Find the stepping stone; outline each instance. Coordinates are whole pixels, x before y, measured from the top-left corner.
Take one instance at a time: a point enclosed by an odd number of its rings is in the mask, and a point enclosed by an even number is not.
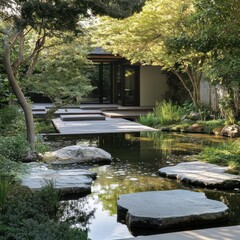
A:
[[[169,191],[162,191],[142,192],[130,194],[120,195],[118,202],[117,200],[118,214],[118,221],[122,221],[127,224],[131,231],[138,228],[149,228],[166,231],[170,231],[172,229],[181,228],[183,229],[190,226],[194,226],[201,227],[201,225],[221,223],[224,221],[228,220],[228,207],[223,203],[218,201],[207,199],[204,193],[200,192],[193,192],[185,190],[173,190]]]
[[[91,185],[94,179],[96,179],[96,174],[86,170],[82,169],[57,170],[49,169],[46,164],[30,163],[29,166],[29,170],[27,174],[23,176],[21,184],[33,190],[40,190],[43,186],[47,185],[49,181],[53,181],[54,185],[54,188],[59,189],[62,196],[66,197],[70,195],[83,196],[87,194],[91,193]]]
[[[34,112],[38,111],[41,112],[45,112],[46,110],[46,108],[44,107],[33,107],[32,110]]]
[[[213,188],[224,189],[232,189],[240,187],[240,176],[236,175],[225,173],[229,168],[216,165],[198,161],[192,162],[186,162],[180,163],[175,166],[166,167],[159,169],[159,175],[164,177],[177,179],[182,181],[182,182],[190,184],[201,187]]]
[[[87,121],[91,120],[89,121],[96,120],[105,120],[105,116],[98,114],[77,114],[75,115],[60,115],[60,119],[63,121]]]

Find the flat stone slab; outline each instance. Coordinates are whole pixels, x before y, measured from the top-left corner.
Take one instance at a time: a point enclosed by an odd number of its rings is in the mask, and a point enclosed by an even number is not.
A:
[[[108,118],[104,121],[63,121],[59,118],[51,120],[58,131],[58,132],[62,134],[74,135],[85,134],[89,134],[110,133],[126,133],[130,132],[153,131],[157,131],[159,130],[146,126],[142,125],[138,123],[130,121],[120,118]]]
[[[229,168],[216,165],[198,161],[193,162],[186,162],[180,163],[175,166],[166,167],[159,169],[159,175],[162,176],[181,180],[182,182],[194,185],[201,187],[213,188],[224,189],[232,189],[240,187],[240,176],[236,175],[225,173]]]
[[[78,114],[74,115],[60,115],[60,119],[63,121],[81,121],[92,120],[90,121],[95,120],[105,120],[106,117],[102,115],[98,114]]]
[[[71,195],[85,195],[91,193],[91,185],[93,180],[96,179],[96,173],[93,173],[87,170],[81,169],[57,170],[49,169],[46,164],[30,163],[28,172],[22,179],[21,185],[28,187],[32,190],[38,190],[44,186],[50,181],[53,181],[54,185],[54,188],[59,189],[62,195],[66,196]]]
[[[88,114],[100,114],[103,112],[100,110],[85,110],[78,108],[62,108],[64,109],[59,109],[56,111],[54,113],[55,116],[66,115],[80,115],[85,114],[83,115]]]
[[[120,195],[118,202],[117,200],[118,212],[118,221],[125,221],[130,229],[139,228],[152,228],[165,231],[175,228],[185,228],[191,226],[196,226],[201,227],[201,225],[217,223],[221,223],[228,219],[228,207],[223,203],[218,201],[207,199],[204,193],[200,192],[195,192],[184,190],[173,190],[169,191],[162,191],[142,192],[130,194]]]
[[[46,108],[44,107],[39,106],[41,107],[39,107],[35,106],[37,107],[33,107],[32,110],[32,111],[36,112],[34,111],[45,112],[46,110]]]
[[[161,234],[149,236],[144,236],[133,238],[129,238],[126,240],[239,240],[240,232],[240,225],[236,225],[238,226],[225,227],[211,228],[198,230],[188,231],[184,231],[171,233]],[[120,240],[124,240],[122,239],[117,239]]]

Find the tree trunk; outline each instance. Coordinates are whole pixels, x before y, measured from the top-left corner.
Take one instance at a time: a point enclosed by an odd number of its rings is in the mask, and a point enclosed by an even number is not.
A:
[[[22,108],[24,113],[27,131],[27,140],[29,144],[31,150],[28,155],[28,158],[35,157],[36,157],[35,150],[35,138],[34,123],[32,111],[31,107],[28,103],[17,81],[12,68],[11,63],[10,57],[11,51],[11,47],[8,36],[7,38],[6,36],[4,43],[4,62],[8,79],[9,82],[18,100],[20,105]]]

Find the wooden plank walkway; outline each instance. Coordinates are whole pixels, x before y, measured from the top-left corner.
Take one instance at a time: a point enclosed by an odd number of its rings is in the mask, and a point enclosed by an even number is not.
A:
[[[152,131],[157,131],[159,130],[153,128],[142,125],[138,123],[119,118],[116,119],[106,118],[106,120],[94,121],[63,121],[59,118],[51,120],[58,131],[58,132],[62,134],[74,135],[77,134],[88,134],[109,133],[126,133],[131,132]]]
[[[199,230],[187,231],[178,232],[162,234],[147,236],[132,238],[124,239],[127,240],[239,240],[240,238],[240,225],[236,225],[238,226],[225,227],[221,227],[204,229]],[[117,239],[120,240],[124,240],[122,239]]]

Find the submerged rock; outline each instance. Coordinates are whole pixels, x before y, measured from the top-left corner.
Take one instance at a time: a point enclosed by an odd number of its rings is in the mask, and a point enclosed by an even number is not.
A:
[[[94,147],[87,147],[76,145],[72,145],[74,146],[68,146],[53,152],[48,152],[44,154],[43,159],[44,161],[49,162],[52,164],[65,164],[86,163],[110,163],[112,159],[111,155],[102,149]]]
[[[224,127],[221,132],[221,135],[224,136],[230,137],[233,138],[240,137],[240,126],[236,124],[232,124],[234,125],[229,125]]]
[[[227,167],[224,167],[213,164],[206,163],[204,162],[197,161],[193,162],[186,162],[180,163],[174,166],[166,167],[159,169],[159,175],[170,178],[175,178],[180,180],[183,182],[195,185],[201,187],[215,188],[224,189],[233,189],[240,186],[240,176],[236,175],[225,173],[228,169]]]
[[[218,201],[207,199],[204,193],[198,192],[193,192],[185,190],[172,190],[170,191],[162,191],[142,192],[130,194],[120,195],[118,202],[117,200],[118,212],[118,221],[122,221],[126,223],[131,230],[135,228],[153,228],[165,231],[169,231],[174,228],[181,228],[183,229],[190,226],[194,226],[201,227],[201,225],[217,223],[228,220],[228,207],[223,203]]]
[[[96,173],[91,172],[87,170],[81,169],[57,170],[49,169],[46,164],[34,163],[30,163],[32,164],[28,164],[29,168],[28,172],[22,179],[21,184],[33,190],[38,190],[52,181],[54,185],[54,188],[59,189],[62,196],[75,195],[85,195],[91,193],[91,185],[94,179],[96,179]]]

